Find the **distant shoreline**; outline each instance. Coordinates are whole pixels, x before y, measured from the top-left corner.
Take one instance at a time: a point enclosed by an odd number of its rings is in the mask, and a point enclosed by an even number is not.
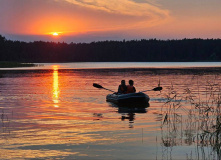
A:
[[[10,62],[0,61],[0,70],[22,70],[26,69],[35,70],[45,70],[49,69],[50,70],[56,68],[60,70],[63,69],[67,69],[65,70],[72,69],[76,70],[81,69],[132,69],[192,69],[202,69],[211,68],[209,69],[216,68],[221,68],[221,62],[82,62],[62,63],[31,63],[25,62],[27,63],[17,62]]]
[[[193,39],[171,40],[143,39],[139,40],[121,41],[104,41],[88,43],[65,43],[45,42],[41,41],[29,42],[24,42],[8,40],[0,35],[0,52],[5,54],[0,54],[0,61],[8,61],[38,63],[50,63],[73,62],[221,62],[221,39]]]
[[[23,67],[32,67],[37,66],[35,64],[31,63],[27,63],[13,62],[0,62],[0,68],[8,68]]]

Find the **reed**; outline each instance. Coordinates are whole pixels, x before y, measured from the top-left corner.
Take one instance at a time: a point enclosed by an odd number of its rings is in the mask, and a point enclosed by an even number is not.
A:
[[[7,113],[4,113],[6,112],[2,109],[0,116],[1,116],[0,125],[1,123],[0,128],[0,134],[1,132],[0,136],[1,134],[0,138],[7,139],[8,136],[10,136],[10,124],[11,122],[9,118]]]
[[[207,84],[202,86],[198,84],[198,91],[189,88],[185,88],[183,92],[179,92],[175,90],[172,84],[168,89],[168,93],[164,94],[167,100],[161,109],[163,117],[161,125],[162,133],[162,144],[166,147],[171,147],[184,144],[187,145],[196,145],[197,148],[204,149],[204,147],[211,148],[210,153],[206,153],[211,157],[221,157],[221,90],[220,85],[214,82],[208,81],[207,80]],[[202,150],[201,155],[199,154],[195,159],[201,159],[207,155],[203,155],[204,151]],[[187,159],[194,159],[191,152],[190,155],[187,155]],[[200,151],[199,149],[196,151]]]

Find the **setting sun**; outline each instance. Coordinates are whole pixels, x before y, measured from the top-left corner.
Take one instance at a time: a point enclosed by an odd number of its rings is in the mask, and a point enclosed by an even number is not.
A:
[[[56,32],[52,33],[53,36],[57,36],[60,35]]]
[[[63,35],[63,32],[50,32],[46,33],[46,34],[56,37],[61,36],[62,33]]]

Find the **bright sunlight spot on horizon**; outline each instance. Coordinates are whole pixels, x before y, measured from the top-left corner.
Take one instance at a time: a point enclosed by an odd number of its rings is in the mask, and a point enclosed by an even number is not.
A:
[[[59,33],[57,32],[53,32],[52,35],[55,36],[59,36]]]

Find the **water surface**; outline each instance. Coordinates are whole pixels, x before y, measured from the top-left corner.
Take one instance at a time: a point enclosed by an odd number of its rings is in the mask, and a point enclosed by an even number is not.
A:
[[[221,67],[221,62],[78,62],[74,63],[36,63],[37,67],[13,68],[13,70],[20,70],[24,69],[25,70],[30,69],[28,70],[39,69],[53,69],[53,68],[55,65],[59,67],[59,69],[105,69],[110,68],[108,69],[119,68],[117,69],[122,68],[202,68],[207,67],[205,68],[217,67]],[[12,70],[12,68],[0,68],[0,70]]]
[[[1,144],[0,151],[0,159],[85,159],[188,159],[218,158],[219,154],[210,143],[201,144],[197,138],[205,129],[200,120],[198,112],[195,107],[191,105],[187,97],[187,91],[191,89],[191,95],[194,95],[195,102],[202,101],[209,103],[212,99],[207,92],[217,88],[221,82],[220,77],[221,72],[219,68],[213,69],[179,69],[174,68],[168,69],[152,69],[142,68],[112,69],[108,68],[104,69],[91,69],[77,67],[75,69],[71,66],[67,69],[61,69],[62,64],[49,64],[50,67],[46,69],[22,69],[1,71],[0,86],[0,110],[1,114],[0,129],[0,140]],[[92,83],[98,83],[112,90],[117,90],[117,87],[122,79],[128,80],[133,78],[137,91],[152,89],[160,84],[163,88],[162,92],[149,91],[150,101],[149,106],[142,108],[123,106],[117,106],[111,103],[107,103],[105,98],[109,91],[93,88]]]

